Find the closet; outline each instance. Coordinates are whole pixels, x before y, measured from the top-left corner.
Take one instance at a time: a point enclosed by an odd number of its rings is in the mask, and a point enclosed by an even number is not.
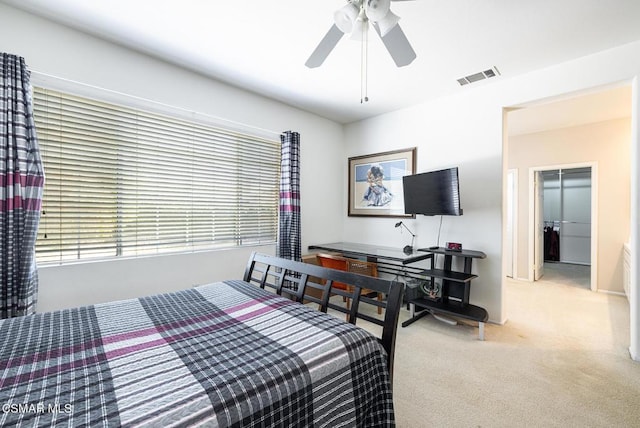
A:
[[[550,170],[542,172],[543,183],[544,217],[544,261],[591,265],[591,167],[581,168]]]

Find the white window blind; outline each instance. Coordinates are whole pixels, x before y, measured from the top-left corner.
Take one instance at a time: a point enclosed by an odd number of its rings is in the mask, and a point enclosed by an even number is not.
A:
[[[41,263],[74,261],[82,259],[140,255],[268,243],[276,242],[280,164],[280,142],[218,128],[200,123],[93,100],[42,88],[34,88],[34,117],[45,170],[43,209],[36,247],[37,260]]]

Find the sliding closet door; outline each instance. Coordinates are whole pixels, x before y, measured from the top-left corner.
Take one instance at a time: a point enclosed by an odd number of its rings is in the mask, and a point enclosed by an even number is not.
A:
[[[560,262],[591,264],[591,168],[586,168],[562,170],[561,180],[562,184],[562,222],[560,230]]]

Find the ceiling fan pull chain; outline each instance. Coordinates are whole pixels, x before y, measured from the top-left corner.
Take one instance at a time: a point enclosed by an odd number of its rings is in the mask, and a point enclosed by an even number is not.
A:
[[[367,22],[363,27],[362,41],[361,50],[361,103],[368,102],[368,30],[369,26]]]
[[[363,103],[364,93],[363,80],[364,82],[364,29],[363,32],[363,37],[361,43],[361,74],[361,89],[361,104]]]
[[[364,88],[365,88],[364,95],[364,101],[367,102],[369,101],[368,96],[368,41],[369,25],[365,25],[365,32],[364,36],[365,42],[365,65]]]

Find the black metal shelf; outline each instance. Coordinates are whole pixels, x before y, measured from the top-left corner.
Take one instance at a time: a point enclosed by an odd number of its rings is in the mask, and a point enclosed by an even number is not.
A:
[[[436,248],[421,248],[416,251],[422,252],[447,255],[459,257],[472,258],[486,258],[486,254],[484,252],[473,250],[463,249],[459,251],[449,250],[442,247]]]
[[[434,312],[479,322],[486,322],[488,319],[488,313],[484,308],[469,304],[462,305],[457,302],[454,302],[450,300],[447,302],[430,300],[425,298],[417,298],[409,301],[409,303],[416,305],[416,307],[422,308],[423,310],[410,319],[402,323],[402,327],[406,327],[429,313],[433,310]]]
[[[434,264],[434,258],[431,258],[431,268],[422,271],[423,275],[433,279],[437,278],[442,280],[441,296],[437,301],[422,297],[415,298],[408,301],[412,306],[412,318],[402,323],[402,327],[406,327],[429,313],[438,313],[479,322],[479,338],[484,341],[484,324],[488,319],[488,312],[483,308],[469,303],[471,280],[479,277],[472,273],[472,259],[477,258],[482,259],[486,257],[485,253],[479,251],[469,250],[453,251],[440,247],[419,249],[418,251],[433,254],[444,254],[444,261],[442,269],[436,268]],[[464,265],[463,271],[452,270],[452,261],[454,257],[463,259]]]
[[[470,282],[472,279],[477,278],[477,275],[454,271],[441,269],[429,269],[421,271],[421,274],[429,277],[440,278],[447,280],[464,283]]]

